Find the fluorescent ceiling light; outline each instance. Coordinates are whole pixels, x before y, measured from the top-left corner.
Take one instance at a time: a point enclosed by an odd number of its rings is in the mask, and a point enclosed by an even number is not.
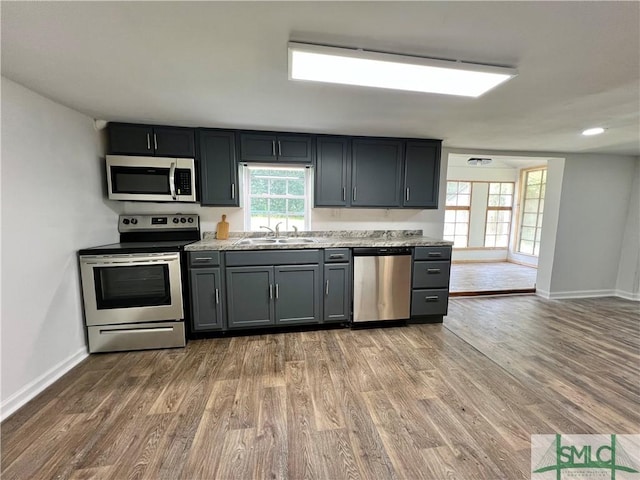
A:
[[[590,128],[583,131],[581,135],[587,136],[598,135],[604,132],[604,128],[600,127],[593,127],[595,128]]]
[[[516,70],[509,68],[454,61],[442,60],[359,50],[289,42],[288,46],[289,66],[289,78],[295,80],[303,80],[432,93],[477,97],[517,75]]]

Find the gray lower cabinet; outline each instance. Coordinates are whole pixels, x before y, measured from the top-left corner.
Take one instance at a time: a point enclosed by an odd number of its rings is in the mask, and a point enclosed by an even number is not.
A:
[[[344,322],[349,321],[350,317],[351,301],[351,271],[350,264],[344,263],[337,263],[335,264],[326,264],[324,267],[324,314],[323,318],[324,322]]]
[[[258,267],[226,267],[227,304],[228,322],[228,328],[265,326],[274,324],[274,267],[256,266]]]
[[[275,267],[275,324],[296,324],[317,323],[320,318],[320,265],[290,265]]]
[[[214,268],[197,268],[190,271],[191,302],[192,308],[192,327],[193,331],[202,331],[219,330],[223,328],[222,298],[223,298],[221,284],[221,269],[218,267]]]
[[[446,315],[448,310],[448,292],[450,275],[451,251],[451,246],[436,247],[415,247],[414,254],[411,305],[411,319],[426,322],[442,322],[442,316]]]
[[[190,324],[192,332],[218,331],[225,328],[224,287],[223,283],[221,255],[219,251],[198,251],[188,253],[188,267],[190,311]]]
[[[226,267],[226,276],[228,326],[230,329],[276,325],[296,325],[320,322],[321,298],[321,278],[319,264],[307,265]]]

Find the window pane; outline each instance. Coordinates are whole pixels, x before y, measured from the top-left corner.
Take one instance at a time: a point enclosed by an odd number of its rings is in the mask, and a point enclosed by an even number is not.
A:
[[[511,221],[511,211],[509,210],[503,210],[498,212],[497,221],[499,222],[503,222],[510,223]]]
[[[270,183],[270,192],[268,192],[272,195],[284,195],[287,193],[286,188],[287,184],[286,180],[278,179],[272,179]]]
[[[455,233],[457,235],[462,235],[467,236],[468,232],[468,224],[464,223],[458,223],[456,224]]]
[[[460,206],[470,206],[470,195],[468,194],[462,194],[458,195],[458,201],[457,205]]]
[[[525,203],[524,208],[524,212],[529,213],[537,213],[538,210],[539,200],[535,199],[531,200],[526,200]]]
[[[456,211],[454,210],[445,210],[445,222],[450,223],[454,223],[455,221],[456,215]]]
[[[251,180],[251,192],[254,194],[264,194],[268,193],[268,180],[263,178],[253,177]]]
[[[305,180],[302,179],[298,180],[290,180],[288,183],[288,194],[291,195],[304,196],[304,181]]]
[[[526,226],[531,227],[535,227],[537,222],[537,214],[533,213],[525,213],[523,216],[522,226]]]
[[[461,222],[468,223],[469,219],[469,211],[467,210],[457,210],[456,213],[456,222],[460,223]]]
[[[487,213],[487,221],[488,223],[492,222],[496,222],[498,217],[498,212],[495,210],[489,210]]]
[[[447,193],[448,195],[451,194],[455,195],[457,192],[458,187],[457,182],[447,182]]]
[[[534,249],[533,248],[533,242],[531,241],[522,240],[520,243],[520,252],[522,253],[529,254],[533,254]]]
[[[288,199],[287,202],[287,208],[289,213],[299,214],[304,216],[304,200],[302,199]]]
[[[509,231],[509,224],[507,223],[498,223],[497,226],[497,233],[501,235],[508,235]]]
[[[513,193],[514,184],[512,183],[502,183],[500,189],[500,193],[504,195],[506,194],[508,195],[512,195]]]
[[[490,183],[489,186],[489,194],[499,194],[501,189],[501,184],[499,183]]]
[[[444,236],[447,236],[454,235],[455,229],[455,224],[453,223],[445,223],[444,228]]]
[[[498,195],[489,195],[488,204],[489,207],[496,206],[500,206],[500,196]]]
[[[447,194],[446,201],[446,206],[456,206],[457,199],[457,195],[453,194]]]
[[[521,231],[521,237],[523,240],[532,241],[535,239],[535,228],[527,227],[523,227]]]
[[[538,184],[542,183],[542,172],[543,171],[539,170],[537,171],[533,171],[528,173],[527,178],[527,185]]]
[[[488,223],[486,226],[486,234],[492,234],[490,235],[496,234],[497,228],[497,224],[495,223]]]
[[[470,194],[471,188],[471,183],[469,182],[459,182],[458,192],[462,194]]]
[[[512,205],[512,196],[510,195],[501,195],[500,198],[500,206],[507,207],[513,206]]]
[[[508,247],[508,239],[509,239],[508,235],[499,235],[495,237],[495,246],[498,247]]]
[[[486,237],[485,235],[485,241],[484,246],[487,247],[494,247],[495,245],[495,236],[491,235],[487,235]]]
[[[467,239],[466,237],[456,236],[454,240],[454,247],[459,248],[465,248],[467,245]]]
[[[539,198],[540,196],[541,186],[539,185],[531,185],[533,186],[528,186],[526,190],[526,198]]]

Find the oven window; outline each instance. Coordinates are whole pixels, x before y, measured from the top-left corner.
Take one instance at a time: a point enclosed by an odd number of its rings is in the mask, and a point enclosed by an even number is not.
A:
[[[98,310],[107,309],[170,305],[171,301],[169,274],[169,265],[164,264],[160,265],[122,266],[94,268],[94,272],[96,296],[96,302]]]
[[[169,168],[133,167],[111,167],[111,177],[113,193],[163,194],[170,194],[169,181]]]

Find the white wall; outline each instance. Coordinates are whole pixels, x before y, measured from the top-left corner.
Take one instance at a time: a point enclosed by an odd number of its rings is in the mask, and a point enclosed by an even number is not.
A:
[[[557,232],[549,293],[552,298],[609,295],[615,294],[623,240],[637,161],[635,157],[616,156],[600,154],[567,155],[565,162]]]
[[[5,418],[49,384],[86,356],[79,277],[76,255],[77,249],[117,241],[117,204],[104,200],[104,186],[99,136],[94,128],[92,119],[43,97],[3,77],[1,87],[2,111],[2,238],[1,395],[1,416]]]
[[[640,300],[640,157],[636,157],[635,164],[635,172],[629,204],[625,231],[622,244],[616,287],[618,295],[631,299]]]

